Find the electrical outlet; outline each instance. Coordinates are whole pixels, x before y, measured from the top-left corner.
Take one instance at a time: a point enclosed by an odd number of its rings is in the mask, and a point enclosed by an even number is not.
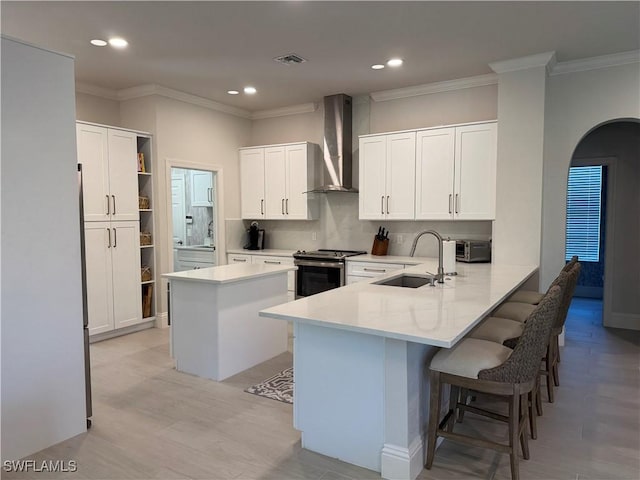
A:
[[[317,232],[313,231],[311,235],[312,239],[312,241],[316,241],[317,239]]]
[[[396,237],[396,243],[399,244],[405,243],[404,242],[404,236],[400,234],[399,233]]]

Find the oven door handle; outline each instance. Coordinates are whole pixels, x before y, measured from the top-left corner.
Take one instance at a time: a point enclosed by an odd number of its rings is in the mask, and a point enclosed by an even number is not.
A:
[[[313,261],[299,260],[295,260],[293,265],[300,266],[305,266],[324,267],[342,269],[344,269],[344,263],[340,262],[331,262]]]

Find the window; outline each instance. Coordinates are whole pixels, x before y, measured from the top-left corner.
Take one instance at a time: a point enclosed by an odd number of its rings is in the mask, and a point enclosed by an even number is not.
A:
[[[582,262],[598,262],[600,257],[600,235],[601,213],[602,179],[602,166],[587,166],[585,167],[571,167],[569,171],[567,205],[566,260],[570,260],[572,256],[577,255]]]

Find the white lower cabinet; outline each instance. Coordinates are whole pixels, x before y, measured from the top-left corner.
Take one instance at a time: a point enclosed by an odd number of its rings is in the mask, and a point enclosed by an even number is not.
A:
[[[216,255],[213,250],[208,251],[185,249],[177,249],[176,252],[175,271],[183,271],[203,268],[207,268],[216,266]]]
[[[227,255],[228,260],[228,264],[241,263],[266,264],[277,265],[294,265],[294,259],[290,256],[279,256],[259,255],[237,254],[230,254]],[[290,271],[288,274],[288,298],[290,301],[295,299],[295,271]]]
[[[93,335],[137,324],[142,322],[140,255],[139,242],[139,223],[135,222],[85,222],[85,247],[87,279],[87,300],[89,324],[89,334]]]
[[[401,270],[405,268],[405,264],[369,262],[356,262],[347,260],[347,279],[346,281],[347,285],[367,280],[371,278],[386,274],[396,270]]]

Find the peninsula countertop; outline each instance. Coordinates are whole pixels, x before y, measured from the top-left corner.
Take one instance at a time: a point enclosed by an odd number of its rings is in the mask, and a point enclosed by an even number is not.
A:
[[[431,261],[367,281],[357,283],[266,309],[260,312],[260,316],[301,322],[447,348],[452,347],[497,306],[536,272],[538,266],[525,266],[457,263],[458,275],[448,277],[444,284],[438,284],[434,287],[427,285],[417,288],[406,288],[376,285],[381,279],[393,277],[402,273],[419,274],[437,271],[437,261]]]
[[[253,278],[267,276],[290,271],[298,268],[291,265],[278,265],[256,264],[246,263],[248,264],[236,264],[224,265],[207,268],[203,268],[173,273],[163,274],[162,277],[171,280],[178,280],[216,284],[223,284],[242,281]]]

